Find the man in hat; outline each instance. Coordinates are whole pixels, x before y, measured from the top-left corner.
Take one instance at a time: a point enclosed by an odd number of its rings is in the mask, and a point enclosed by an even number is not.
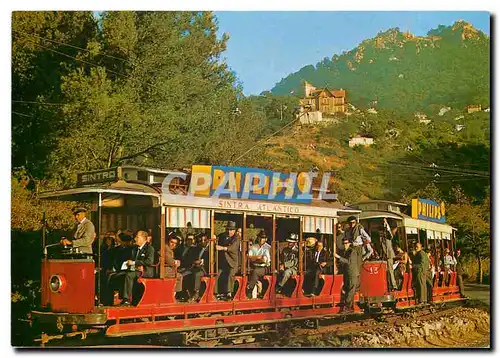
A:
[[[319,285],[320,276],[323,272],[325,267],[327,266],[328,258],[328,252],[324,249],[324,245],[322,241],[317,241],[316,245],[313,250],[309,250],[306,256],[306,270],[305,277],[310,279],[313,284],[311,291],[309,295],[314,297],[317,292]]]
[[[276,288],[276,293],[281,293],[284,286],[290,277],[297,274],[298,260],[298,249],[297,245],[298,239],[298,234],[292,233],[289,238],[286,239],[288,246],[283,249],[280,258],[280,262],[279,269],[282,275],[281,279]]]
[[[354,296],[359,287],[360,274],[363,261],[363,245],[371,243],[371,238],[366,232],[361,224],[357,222],[356,216],[350,216],[347,221],[349,226],[345,232],[344,237],[349,240],[351,247],[349,261],[347,269],[348,283],[346,298],[346,303],[344,307],[344,312],[352,312],[354,308]]]
[[[248,259],[250,264],[251,270],[247,287],[247,296],[250,297],[253,290],[258,281],[265,275],[270,266],[271,262],[271,246],[267,242],[267,235],[264,230],[261,230],[257,236],[256,245],[252,245],[252,246],[248,251]]]
[[[397,290],[397,285],[393,267],[395,254],[393,249],[392,242],[394,236],[392,232],[391,228],[385,216],[382,220],[382,226],[379,232],[380,241],[382,250],[382,257],[387,263],[387,278],[389,290]]]
[[[214,293],[221,298],[229,300],[232,298],[232,293],[234,285],[234,278],[238,269],[239,261],[240,237],[236,232],[236,223],[233,221],[228,221],[225,232],[219,235],[216,247],[218,254],[217,258],[218,266],[217,284],[214,289]],[[225,281],[220,280],[221,277],[224,277]],[[225,285],[221,285],[224,281]],[[220,292],[223,296],[219,295]]]
[[[337,248],[337,252],[334,255],[337,260],[338,258],[339,268],[339,272],[343,274],[342,301],[345,307],[346,301],[346,297],[348,292],[349,282],[348,267],[349,269],[349,262],[351,255],[351,250],[352,250],[350,242],[347,238],[342,238],[342,246],[339,248]]]
[[[427,302],[427,273],[429,269],[429,265],[430,261],[427,255],[422,248],[422,244],[420,242],[416,242],[415,247],[415,253],[414,257],[412,261],[413,263],[412,270],[413,286],[415,289],[416,299],[419,304],[423,304]]]
[[[79,252],[84,253],[93,254],[92,246],[95,236],[95,228],[92,222],[86,218],[86,214],[87,210],[82,207],[77,207],[72,210],[77,225],[73,239],[74,240],[69,240],[65,238],[61,239],[60,244],[63,245],[72,245],[73,249],[78,249]]]

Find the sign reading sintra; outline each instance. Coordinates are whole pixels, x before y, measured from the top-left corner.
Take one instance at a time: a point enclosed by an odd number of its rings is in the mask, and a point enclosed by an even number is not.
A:
[[[416,199],[412,199],[412,216],[413,218],[441,223],[445,223],[445,203],[443,202],[440,204],[434,201],[427,199],[423,199],[420,198]]]
[[[118,177],[118,168],[114,167],[116,168],[111,168],[97,171],[81,173],[78,173],[77,178],[77,185],[83,185],[115,181]]]
[[[189,191],[190,195],[223,198],[280,201],[294,203],[301,203],[310,204],[312,199],[312,181],[311,174],[306,172],[298,173],[281,173],[255,168],[200,165],[193,165]],[[325,176],[321,186],[327,187],[329,176]]]

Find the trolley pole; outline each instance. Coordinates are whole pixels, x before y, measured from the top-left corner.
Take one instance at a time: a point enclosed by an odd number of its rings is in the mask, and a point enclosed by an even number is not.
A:
[[[102,245],[101,240],[101,236],[102,214],[102,193],[98,192],[98,208],[97,217],[98,223],[97,227],[98,229],[97,233],[98,243],[98,267],[96,271],[97,271],[97,294],[98,306],[101,302],[101,247]]]

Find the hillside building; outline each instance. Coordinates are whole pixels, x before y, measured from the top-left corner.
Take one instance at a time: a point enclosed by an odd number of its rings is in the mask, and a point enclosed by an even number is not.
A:
[[[304,83],[305,97],[300,100],[301,111],[313,112],[318,111],[325,115],[339,113],[345,113],[347,108],[346,99],[346,91],[342,89],[338,90],[331,90],[325,87],[318,89],[306,81]]]
[[[359,145],[364,146],[370,146],[374,144],[374,139],[369,137],[357,136],[355,136],[349,140],[349,147],[353,148],[354,147]]]
[[[470,113],[478,112],[481,111],[481,105],[469,105],[466,107],[467,113],[471,114]]]

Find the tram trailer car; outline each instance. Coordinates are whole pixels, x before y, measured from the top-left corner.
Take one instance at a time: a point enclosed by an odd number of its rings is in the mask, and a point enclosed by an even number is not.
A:
[[[137,283],[142,292],[136,296],[134,306],[103,306],[100,302],[99,284],[95,283],[99,272],[96,256],[68,251],[42,258],[42,290],[40,308],[31,313],[31,320],[43,345],[53,339],[78,336],[84,339],[88,334],[100,333],[108,337],[120,337],[153,334],[181,334],[184,344],[198,344],[203,341],[250,336],[275,330],[276,325],[288,321],[313,321],[341,316],[343,275],[336,273],[336,264],[332,254],[331,270],[322,275],[319,290],[314,296],[305,295],[303,289],[306,269],[303,258],[305,238],[319,231],[328,249],[335,250],[336,224],[342,216],[361,214],[360,210],[342,206],[336,203],[313,200],[310,205],[298,204],[269,205],[258,201],[229,199],[186,201],[182,195],[170,202],[162,200],[159,182],[170,172],[132,167],[118,167],[107,184],[99,183],[46,194],[47,199],[93,202],[93,217],[100,240],[104,231],[119,229],[118,222],[136,223],[128,228],[136,229],[150,225],[158,228],[153,234],[153,245],[160,248],[157,278],[139,278]],[[174,290],[176,279],[164,277],[164,260],[165,238],[168,229],[194,227],[208,231],[211,237],[215,234],[216,222],[235,220],[242,229],[241,269],[235,279],[235,287],[232,301],[220,301],[215,298],[214,289],[216,284],[215,239],[210,242],[210,272],[203,280],[199,303],[178,302]],[[410,273],[405,273],[403,282],[399,291],[389,292],[387,288],[387,264],[381,261],[368,261],[363,264],[360,289],[355,298],[356,303],[353,315],[361,315],[373,307],[389,306],[395,309],[415,306]],[[247,234],[256,224],[264,227],[272,239],[272,270],[261,281],[264,293],[260,299],[248,299],[245,291],[248,275],[246,256],[249,242]],[[275,293],[280,242],[277,234],[299,232],[299,272],[289,280],[290,288],[287,294],[279,295]],[[448,286],[434,284],[433,300],[446,301],[461,299],[453,273]],[[187,189],[182,182],[172,182],[168,191],[185,194]],[[113,212],[121,214],[112,218]]]

